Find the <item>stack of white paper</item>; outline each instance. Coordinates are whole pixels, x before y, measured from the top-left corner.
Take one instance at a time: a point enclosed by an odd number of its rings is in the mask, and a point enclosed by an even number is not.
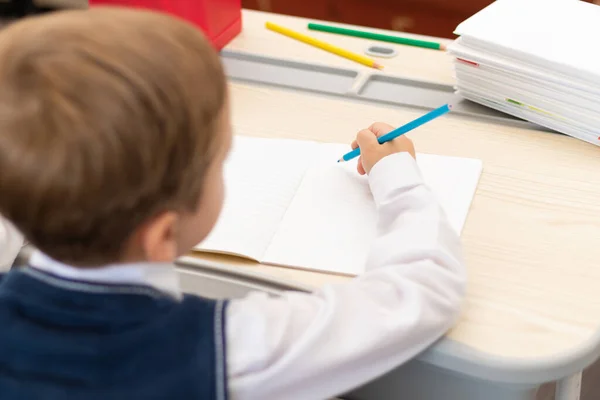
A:
[[[461,36],[448,49],[454,58],[458,93],[471,100],[600,146],[600,55],[597,50],[597,43],[600,36],[600,6],[576,0],[497,0],[486,8],[460,24],[454,33]]]
[[[363,272],[371,242],[376,234],[377,213],[367,179],[356,172],[356,160],[337,164],[338,159],[351,148],[347,145],[280,139],[262,139],[237,136],[225,169],[226,199],[223,212],[214,230],[204,242],[197,246],[195,250],[235,254],[268,264],[358,276]],[[455,230],[460,233],[468,213],[482,169],[481,160],[419,154],[417,160],[425,181],[439,200]]]

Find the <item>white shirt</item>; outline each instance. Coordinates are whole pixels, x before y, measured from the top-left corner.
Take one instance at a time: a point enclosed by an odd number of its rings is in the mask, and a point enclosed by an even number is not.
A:
[[[12,224],[0,216],[0,272],[9,270],[18,254],[23,244],[23,237]]]
[[[314,293],[287,292],[280,297],[270,297],[263,293],[251,293],[247,297],[230,301],[226,316],[227,367],[230,397],[234,400],[321,400],[349,391],[385,373],[416,356],[444,334],[456,321],[465,289],[466,277],[460,254],[459,236],[453,231],[435,198],[423,183],[415,161],[407,154],[396,154],[385,158],[375,165],[370,174],[369,181],[379,213],[378,236],[372,246],[366,273],[346,284],[327,285]],[[177,297],[181,295],[176,270],[170,265],[131,264],[90,269],[77,269],[56,262],[36,252],[31,261],[32,266],[63,277],[102,282],[140,283],[153,286]]]

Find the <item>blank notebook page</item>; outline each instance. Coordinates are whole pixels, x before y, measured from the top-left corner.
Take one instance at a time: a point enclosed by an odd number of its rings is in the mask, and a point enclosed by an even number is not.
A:
[[[307,169],[306,161],[307,155],[315,152],[318,144],[310,142],[270,139],[255,139],[236,135],[223,172],[226,186],[223,210],[214,230],[197,249],[206,249],[212,251],[242,255],[260,261],[277,229]]]
[[[319,152],[309,168],[266,253],[263,262],[357,276],[363,272],[371,243],[376,236],[377,213],[369,186],[367,177],[358,175],[355,161],[339,164],[334,161],[348,150],[348,146],[333,144],[321,144]],[[418,154],[417,161],[425,182],[440,202],[448,217],[451,225],[458,233],[462,231],[482,169],[481,160]]]
[[[332,144],[320,146],[286,214],[265,255],[264,262],[274,264],[345,274],[356,275],[362,272],[371,240],[375,235],[376,211],[367,178],[358,174],[356,170],[356,161],[337,164],[336,160],[349,150],[349,146]]]
[[[583,78],[590,80],[600,81],[600,59],[597,55],[597,42],[600,37],[600,6],[575,0],[497,0],[489,6],[457,26],[455,33],[467,39],[474,39],[499,47],[494,49],[507,56],[515,57],[525,63],[529,63],[558,72],[570,74],[577,70],[584,74]]]

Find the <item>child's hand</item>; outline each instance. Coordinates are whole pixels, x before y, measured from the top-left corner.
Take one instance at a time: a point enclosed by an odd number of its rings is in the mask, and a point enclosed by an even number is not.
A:
[[[383,158],[394,153],[407,152],[415,159],[415,150],[412,141],[404,135],[383,144],[379,144],[377,138],[386,134],[395,129],[387,124],[378,122],[373,124],[367,129],[362,130],[357,134],[356,139],[351,143],[352,149],[360,147],[361,151],[361,155],[358,161],[357,168],[359,174],[363,175],[368,174],[373,166]]]

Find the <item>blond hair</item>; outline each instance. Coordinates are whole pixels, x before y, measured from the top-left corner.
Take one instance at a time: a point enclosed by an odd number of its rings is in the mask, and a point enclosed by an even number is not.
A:
[[[124,251],[124,245],[135,229],[148,219],[164,210],[192,210],[198,205],[205,174],[213,156],[226,96],[225,79],[218,56],[198,29],[175,18],[153,12],[110,7],[79,11],[65,11],[17,22],[0,33],[0,213],[8,217],[35,246],[53,258],[79,266],[98,265],[117,261]]]

